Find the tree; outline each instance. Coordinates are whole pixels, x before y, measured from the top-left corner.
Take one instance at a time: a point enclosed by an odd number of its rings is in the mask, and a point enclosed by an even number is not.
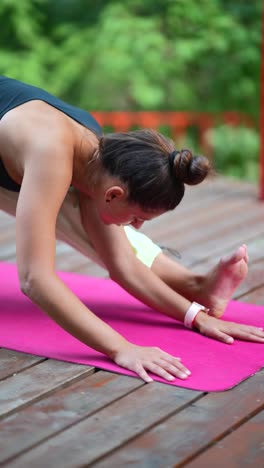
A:
[[[0,72],[42,87],[72,103],[88,109],[105,110],[115,109],[136,110],[192,110],[220,112],[226,110],[235,110],[249,113],[253,116],[258,117],[260,51],[261,31],[261,2],[241,0],[187,0],[143,0],[111,0],[19,0],[2,0],[0,4]]]

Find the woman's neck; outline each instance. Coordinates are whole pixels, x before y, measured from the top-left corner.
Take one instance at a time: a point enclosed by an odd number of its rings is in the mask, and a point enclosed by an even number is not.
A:
[[[82,192],[88,195],[91,190],[93,185],[97,182],[100,170],[99,155],[98,149],[99,143],[97,136],[89,130],[82,128],[82,130],[79,134],[75,147],[73,165],[73,172],[72,185]]]

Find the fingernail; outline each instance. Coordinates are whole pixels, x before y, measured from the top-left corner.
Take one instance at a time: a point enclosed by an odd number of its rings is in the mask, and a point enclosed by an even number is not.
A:
[[[175,380],[175,377],[171,376],[170,376],[167,378],[171,381]]]
[[[184,372],[188,375],[191,375],[191,372],[188,370],[187,370]]]
[[[183,373],[180,373],[180,377],[185,379],[186,377],[187,379],[187,374]]]
[[[259,330],[263,331],[263,328],[262,327],[258,327]]]
[[[234,341],[234,339],[230,337],[231,338],[228,338],[226,342],[229,344],[233,343]]]
[[[153,379],[149,378],[147,381],[147,383],[149,383],[153,382]]]

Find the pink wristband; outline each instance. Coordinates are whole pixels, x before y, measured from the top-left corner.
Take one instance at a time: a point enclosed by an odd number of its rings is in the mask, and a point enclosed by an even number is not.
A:
[[[209,309],[208,309],[196,302],[193,302],[190,307],[187,311],[184,318],[184,325],[185,327],[190,329],[194,328],[193,325],[195,318],[200,311],[201,311],[207,314],[209,313]]]

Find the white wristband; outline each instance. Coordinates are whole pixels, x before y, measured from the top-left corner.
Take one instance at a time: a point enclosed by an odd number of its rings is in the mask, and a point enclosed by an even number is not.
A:
[[[198,313],[201,311],[207,314],[209,313],[209,309],[206,308],[198,303],[194,302],[193,302],[190,307],[187,311],[184,318],[184,326],[191,329],[194,328],[193,325],[194,320]]]

